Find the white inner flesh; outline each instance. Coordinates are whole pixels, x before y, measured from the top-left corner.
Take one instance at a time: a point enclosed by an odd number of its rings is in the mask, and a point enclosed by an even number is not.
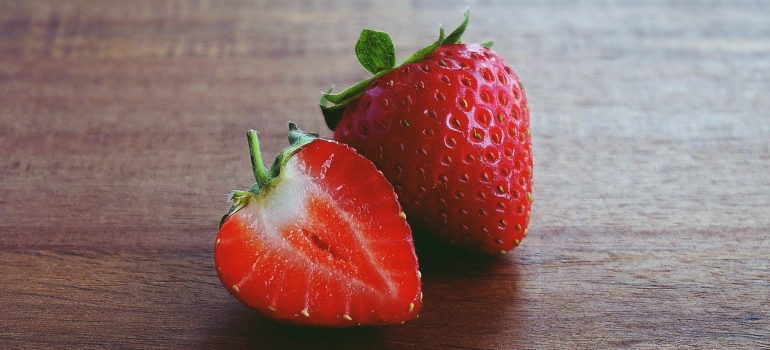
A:
[[[266,246],[272,247],[273,251],[280,252],[294,251],[290,244],[286,242],[281,234],[281,228],[289,222],[300,220],[306,215],[307,196],[312,192],[315,196],[326,197],[330,196],[319,187],[293,157],[287,163],[283,170],[280,182],[264,197],[249,204],[246,208],[242,209],[244,218],[249,223],[249,231],[253,233],[261,233],[256,239],[264,241]],[[300,260],[294,262],[308,267],[307,278],[311,280],[313,275],[328,275],[344,281],[354,288],[364,288],[375,292],[374,288],[359,280],[332,270],[325,266],[314,264],[306,255],[296,252],[296,254],[284,254],[284,258]],[[349,213],[345,212],[338,210],[344,220],[353,224],[354,235],[358,245],[363,249],[370,262],[377,266],[376,270],[387,284],[390,293],[395,292],[396,288],[392,281],[384,272],[368,248],[369,243],[355,224],[358,220],[352,220]],[[331,165],[334,156],[332,153],[322,166],[322,173],[323,177]],[[336,204],[333,200],[329,202]]]

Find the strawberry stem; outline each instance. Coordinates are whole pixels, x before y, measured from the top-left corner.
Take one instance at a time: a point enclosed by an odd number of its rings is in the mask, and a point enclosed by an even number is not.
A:
[[[259,142],[256,130],[248,130],[247,136],[250,152],[252,167],[256,182],[250,191],[258,195],[260,189],[269,181],[269,176],[265,168],[262,160]]]
[[[290,145],[279,153],[268,171],[265,167],[262,160],[258,136],[256,130],[248,130],[247,135],[253,172],[256,182],[249,191],[244,191],[238,190],[231,193],[229,199],[232,203],[230,210],[223,216],[220,222],[220,228],[227,218],[248,205],[250,201],[263,195],[281,181],[282,175],[282,171],[291,157],[306,145],[317,139],[320,135],[313,133],[308,133],[301,130],[293,123],[289,123],[289,132],[288,137]]]

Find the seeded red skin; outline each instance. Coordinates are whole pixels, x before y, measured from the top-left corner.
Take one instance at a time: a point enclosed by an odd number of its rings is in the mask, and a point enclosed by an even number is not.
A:
[[[518,77],[502,58],[488,48],[475,44],[453,44],[441,46],[423,60],[398,67],[374,80],[363,94],[347,106],[334,133],[334,138],[350,145],[374,162],[392,184],[415,232],[424,232],[442,241],[474,251],[495,254],[511,251],[523,240],[528,226],[532,195],[533,160],[531,151],[530,116],[526,95]]]
[[[214,262],[218,277],[230,293],[243,304],[263,315],[284,323],[308,326],[343,327],[363,325],[399,324],[414,318],[420,313],[422,294],[417,260],[414,250],[411,233],[391,186],[371,163],[346,145],[324,139],[317,139],[302,147],[292,158],[323,194],[308,197],[307,215],[282,224],[276,229],[282,236],[280,245],[264,238],[265,224],[249,209],[250,204],[229,216],[222,223],[215,243]],[[348,233],[358,229],[362,236],[356,237]],[[264,196],[270,196],[270,190],[264,190]],[[356,175],[355,180],[350,179],[353,171]]]

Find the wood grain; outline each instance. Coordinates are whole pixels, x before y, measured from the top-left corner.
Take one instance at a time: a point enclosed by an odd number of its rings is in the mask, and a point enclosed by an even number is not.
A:
[[[494,49],[506,59],[526,84],[531,107],[535,166],[535,197],[530,234],[519,248],[500,259],[485,259],[418,241],[426,304],[419,319],[397,327],[342,329],[307,329],[275,324],[249,312],[222,289],[213,270],[212,243],[228,192],[252,184],[244,131],[258,128],[265,156],[284,148],[287,119],[329,136],[316,105],[321,92],[335,84],[339,89],[365,76],[351,49],[364,26],[391,32],[400,58],[435,39],[438,22],[453,28],[467,4],[459,1],[136,1],[0,1],[0,295],[0,342],[7,348],[393,348],[416,349],[603,348],[770,348],[770,129],[770,27],[768,2],[521,2],[491,1],[472,4],[467,41],[496,40]]]

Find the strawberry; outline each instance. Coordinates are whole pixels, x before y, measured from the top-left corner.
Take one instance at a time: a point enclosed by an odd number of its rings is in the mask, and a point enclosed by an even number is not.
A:
[[[259,313],[282,322],[300,325],[341,327],[348,326],[402,323],[417,316],[421,307],[421,281],[410,229],[392,187],[371,162],[346,145],[300,131],[294,124],[290,124],[289,140],[291,145],[278,155],[268,173],[262,165],[256,131],[248,133],[256,184],[249,191],[236,191],[231,195],[232,209],[222,218],[214,252],[215,269],[222,283],[237,300]]]
[[[517,75],[503,59],[489,48],[490,44],[460,44],[460,38],[468,24],[468,14],[466,10],[464,22],[446,38],[442,27],[437,41],[396,65],[392,41],[386,33],[365,29],[356,45],[356,53],[361,63],[373,76],[337,94],[325,93],[320,104],[328,126],[334,131],[334,139],[350,145],[374,162],[392,184],[415,232],[424,232],[445,242],[474,251],[492,254],[505,253],[516,247],[527,234],[532,198],[533,163],[529,125],[530,115],[524,88]]]

